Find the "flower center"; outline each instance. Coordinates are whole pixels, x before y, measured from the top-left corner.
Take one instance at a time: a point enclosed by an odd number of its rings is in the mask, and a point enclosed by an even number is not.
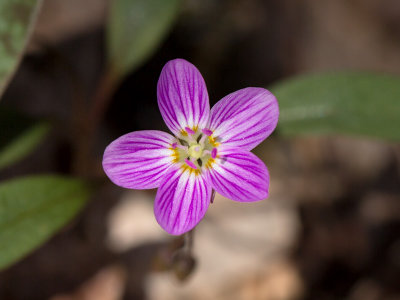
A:
[[[189,147],[188,152],[189,156],[197,160],[198,159],[202,157],[203,153],[203,146],[199,144],[194,144]]]
[[[210,168],[214,162],[214,160],[217,156],[217,148],[219,144],[216,142],[212,135],[212,131],[208,129],[199,130],[196,128],[192,129],[188,127],[182,130],[181,134],[171,146],[173,152],[174,162],[178,162],[182,163],[183,168],[189,167],[190,169],[200,173],[202,168]]]

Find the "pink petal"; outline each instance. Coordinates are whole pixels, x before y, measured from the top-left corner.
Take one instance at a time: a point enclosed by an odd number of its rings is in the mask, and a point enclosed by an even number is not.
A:
[[[120,137],[111,143],[106,149],[103,158],[103,167],[105,172],[112,181],[116,184],[123,187],[133,189],[149,189],[158,187],[167,170],[171,165],[174,159],[173,152],[170,148],[175,139],[172,135],[164,132],[153,130],[147,130],[143,131],[137,131],[129,133]]]
[[[240,147],[247,150],[251,150],[269,136],[275,128],[277,124],[279,115],[279,110],[277,101],[273,94],[266,89],[250,87],[236,91],[226,96],[222,99],[212,108],[209,128],[214,132],[214,136],[219,138],[221,142],[225,145],[233,147]]]
[[[247,202],[262,200],[268,197],[269,181],[269,174],[266,166],[259,158],[252,153],[238,148],[230,148],[222,146],[218,148],[218,156],[209,171],[210,179],[212,183],[212,187],[223,196],[236,201]]]
[[[158,104],[163,118],[169,128],[175,135],[179,135],[181,130],[188,126],[191,129],[198,127],[203,128],[208,123],[210,110],[208,94],[205,82],[200,72],[195,66],[183,59],[176,59],[168,62],[162,70],[158,83],[157,90]]]
[[[204,216],[210,203],[211,193],[211,186],[208,181],[204,176],[195,174],[187,169],[183,169],[177,165],[173,165],[164,177],[156,196],[154,207],[155,217],[162,228],[169,233],[175,235],[180,235],[194,228]]]

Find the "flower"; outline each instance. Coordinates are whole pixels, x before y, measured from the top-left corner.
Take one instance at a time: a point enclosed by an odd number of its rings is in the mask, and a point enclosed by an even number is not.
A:
[[[224,97],[210,110],[209,100],[206,86],[203,77],[195,66],[183,59],[175,59],[167,63],[162,70],[158,83],[157,90],[158,105],[165,123],[174,135],[155,130],[135,131],[122,136],[114,141],[106,148],[103,159],[103,167],[110,180],[122,187],[132,189],[145,189],[158,188],[154,206],[156,220],[164,230],[173,235],[180,235],[194,228],[204,216],[210,203],[213,190],[230,199],[242,202],[258,201],[268,197],[269,181],[269,173],[264,163],[250,151],[272,133],[278,122],[279,110],[276,98],[267,89],[252,87],[241,89]]]

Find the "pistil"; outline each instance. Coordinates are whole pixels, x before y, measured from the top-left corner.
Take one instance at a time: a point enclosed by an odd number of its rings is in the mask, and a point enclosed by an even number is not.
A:
[[[198,159],[202,157],[203,153],[203,147],[201,145],[197,144],[194,144],[190,146],[188,152],[189,156],[194,157],[192,158]]]

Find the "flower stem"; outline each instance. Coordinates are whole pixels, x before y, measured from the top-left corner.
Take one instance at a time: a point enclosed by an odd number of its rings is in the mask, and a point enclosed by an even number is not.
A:
[[[119,81],[117,75],[111,66],[108,66],[103,73],[99,80],[97,87],[89,104],[89,108],[86,110],[85,117],[82,121],[81,126],[82,130],[77,137],[78,140],[75,148],[73,169],[75,173],[79,175],[88,176],[91,172],[94,160],[93,161],[92,148],[96,138],[98,128],[102,120],[114,93]]]
[[[192,255],[193,246],[194,238],[194,234],[195,228],[193,228],[193,229],[186,233],[184,237],[185,237],[185,243],[184,248],[186,252],[190,255]]]

